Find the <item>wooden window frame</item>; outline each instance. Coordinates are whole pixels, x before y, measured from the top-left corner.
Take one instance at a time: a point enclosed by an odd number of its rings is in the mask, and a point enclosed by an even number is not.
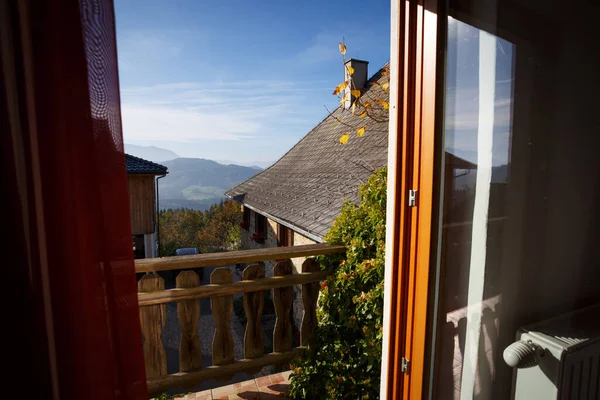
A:
[[[294,234],[293,230],[286,226],[278,223],[277,226],[277,242],[278,246],[282,247],[293,246],[294,244]]]
[[[427,322],[431,250],[436,244],[436,238],[432,236],[432,218],[439,199],[436,174],[442,166],[441,152],[436,152],[441,142],[440,125],[443,106],[439,92],[443,79],[444,39],[447,16],[445,2],[437,0],[394,0],[391,9],[391,38],[390,81],[394,83],[390,88],[390,111],[388,157],[388,197],[387,212],[385,292],[383,354],[380,399],[422,399],[425,393]],[[417,190],[416,206],[409,206],[409,190]],[[408,367],[402,364],[408,359]]]
[[[267,226],[268,225],[267,221],[267,217],[255,211],[255,216],[254,235],[263,235],[253,240],[260,244],[264,244],[267,238],[268,231]]]
[[[251,211],[248,207],[244,206],[243,207],[243,217],[241,227],[246,230],[249,231],[250,227],[251,215]]]

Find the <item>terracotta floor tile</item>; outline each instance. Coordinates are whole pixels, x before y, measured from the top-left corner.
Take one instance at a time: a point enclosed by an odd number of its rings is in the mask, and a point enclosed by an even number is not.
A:
[[[227,398],[229,395],[236,394],[236,390],[233,385],[229,385],[221,387],[213,389],[212,390],[212,395],[214,398],[223,397]]]
[[[259,400],[283,400],[288,399],[282,395],[273,394],[267,393],[260,393]]]
[[[256,379],[256,384],[258,387],[265,386],[271,384],[271,381],[270,376],[264,376]]]
[[[251,400],[258,400],[260,397],[260,393],[257,389],[256,391],[251,391],[239,393],[236,398],[238,399]]]
[[[244,382],[242,386],[241,387],[236,389],[236,393],[251,392],[258,392],[258,387],[253,380],[249,382]]]
[[[281,373],[276,374],[272,375],[271,376],[271,381],[273,384],[280,383],[285,381],[285,379]]]
[[[277,390],[274,390],[269,387],[272,385],[266,386],[259,387],[259,391],[262,393],[263,393],[278,395],[282,393]]]
[[[284,380],[289,381],[289,378],[292,372],[293,371],[284,371],[286,372],[282,372],[281,375],[286,379]]]
[[[209,400],[212,396],[212,392],[211,389],[210,389],[199,392],[190,395],[190,396],[194,396],[195,395],[197,397],[190,397],[193,399],[203,398],[207,396],[209,397]]]

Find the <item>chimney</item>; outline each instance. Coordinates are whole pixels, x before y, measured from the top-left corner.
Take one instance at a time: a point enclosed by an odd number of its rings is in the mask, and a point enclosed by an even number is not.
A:
[[[344,66],[345,76],[345,80],[349,80],[351,77],[350,84],[345,88],[346,99],[344,105],[344,109],[350,109],[352,104],[356,98],[353,96],[351,96],[350,90],[363,90],[367,82],[368,76],[368,63],[369,62],[355,59],[350,59],[345,62]],[[350,77],[347,66],[350,66],[354,71],[353,75]]]

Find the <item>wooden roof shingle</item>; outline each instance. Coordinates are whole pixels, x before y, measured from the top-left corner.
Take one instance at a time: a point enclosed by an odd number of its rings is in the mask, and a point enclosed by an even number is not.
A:
[[[372,109],[380,109],[376,117],[359,118],[360,110],[356,110],[355,116],[340,106],[316,126],[290,150],[270,167],[226,192],[227,196],[242,203],[252,209],[314,239],[322,240],[339,214],[345,199],[358,203],[358,188],[377,170],[387,165],[388,129],[387,112],[382,110],[378,103]],[[379,98],[387,102],[390,96],[380,86],[389,79],[382,75],[383,67],[369,80],[362,94],[363,100]],[[346,144],[340,144],[339,139],[344,133],[349,133],[350,138]],[[362,137],[357,136],[356,131],[363,126],[367,129]],[[380,84],[370,84],[374,81]]]

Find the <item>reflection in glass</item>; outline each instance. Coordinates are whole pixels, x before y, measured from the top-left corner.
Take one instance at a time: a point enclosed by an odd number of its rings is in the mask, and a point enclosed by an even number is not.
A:
[[[502,39],[450,17],[448,27],[448,43],[444,131],[445,135],[444,201],[442,235],[443,296],[441,305],[446,325],[439,337],[440,364],[437,370],[436,397],[442,399],[452,398],[457,399],[488,398],[495,378],[496,359],[501,349],[495,348],[500,324],[496,314],[503,301],[498,285],[505,213],[505,199],[510,161],[512,98],[514,74],[513,63],[514,45]]]

